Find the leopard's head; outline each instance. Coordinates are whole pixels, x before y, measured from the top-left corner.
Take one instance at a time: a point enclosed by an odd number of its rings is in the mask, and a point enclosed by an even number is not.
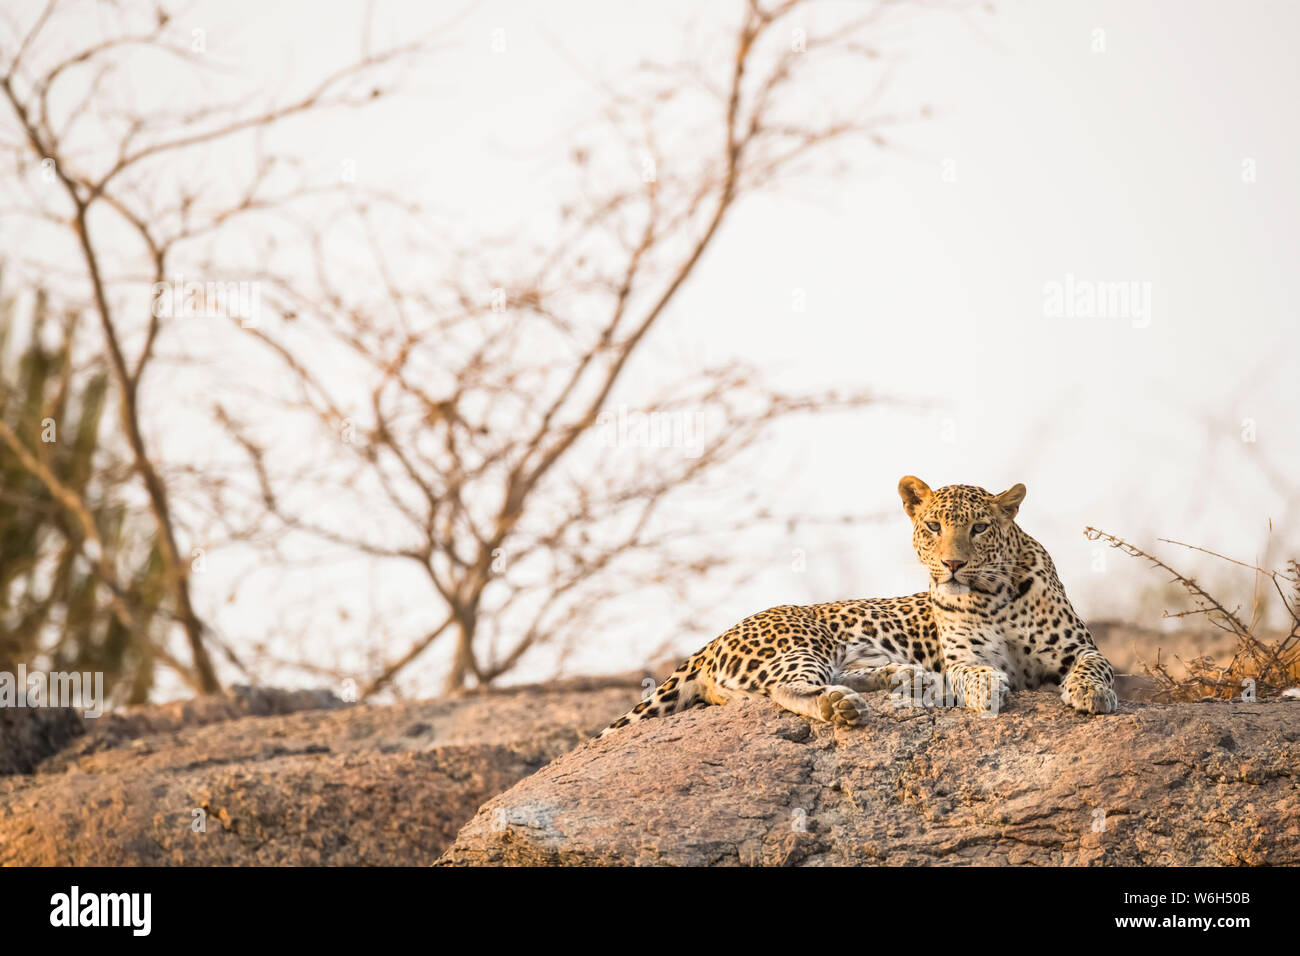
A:
[[[899,482],[899,492],[906,512],[913,522],[913,547],[918,558],[929,570],[932,585],[938,593],[953,596],[994,592],[999,584],[1009,584],[1017,557],[1014,520],[1026,492],[1023,483],[995,496],[982,488],[965,485],[949,485],[934,491],[915,476],[906,476]]]

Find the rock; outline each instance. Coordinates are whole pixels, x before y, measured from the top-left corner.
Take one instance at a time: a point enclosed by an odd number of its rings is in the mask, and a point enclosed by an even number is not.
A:
[[[17,707],[0,707],[0,776],[29,773],[43,759],[56,752],[86,730],[80,712],[69,708]]]
[[[865,728],[841,728],[811,723],[760,699],[633,724],[615,735],[586,743],[483,805],[439,862],[443,865],[665,864],[670,865],[986,864],[1109,865],[1271,865],[1300,863],[1300,730],[1287,703],[1157,704],[1125,701],[1114,715],[1087,718],[1063,707],[1054,691],[1019,692],[996,719],[958,710],[891,709],[887,692],[866,695],[877,713]]]
[[[230,720],[246,716],[266,716],[290,714],[308,710],[334,710],[348,706],[329,690],[294,690],[236,685],[226,694],[203,695],[190,699],[160,704],[136,705],[105,714],[91,721],[95,732],[89,744],[100,747],[114,745],[140,736]]]
[[[0,865],[334,865],[357,864],[416,865],[432,863],[482,802],[581,742],[637,701],[640,685],[625,679],[617,684],[588,682],[577,689],[561,683],[422,702],[280,712],[294,704],[311,704],[313,698],[203,699],[185,704],[147,707],[97,719],[86,737],[38,765],[32,775],[0,778]],[[269,716],[240,716],[249,706],[271,711]],[[207,832],[194,832],[200,820]]]

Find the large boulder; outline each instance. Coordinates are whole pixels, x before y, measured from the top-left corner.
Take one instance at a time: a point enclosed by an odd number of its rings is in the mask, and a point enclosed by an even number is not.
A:
[[[867,696],[876,713],[864,728],[841,728],[811,723],[762,700],[699,709],[638,724],[581,746],[486,803],[440,860],[443,865],[664,864],[668,865],[987,864],[1229,865],[1300,864],[1300,704],[1282,702],[1175,704],[1124,702],[1114,715],[1087,717],[1066,709],[1053,691],[1018,692],[1003,713],[992,719],[961,710],[892,709],[887,692]]]
[[[237,692],[229,698],[146,707],[89,721],[90,733],[38,764],[30,775],[0,777],[0,865],[109,865],[358,864],[415,865],[432,863],[482,802],[576,745],[634,703],[641,689],[634,676],[620,681],[554,684],[440,700],[341,709],[330,695]]]

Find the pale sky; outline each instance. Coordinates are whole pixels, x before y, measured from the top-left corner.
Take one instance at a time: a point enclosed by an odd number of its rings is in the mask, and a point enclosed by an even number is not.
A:
[[[992,13],[926,12],[899,18],[882,44],[897,55],[891,97],[902,107],[931,104],[933,117],[889,136],[895,148],[855,155],[851,174],[831,182],[803,181],[740,205],[654,337],[623,394],[630,403],[663,363],[745,357],[791,388],[868,387],[898,398],[899,408],[783,428],[767,446],[755,482],[771,482],[784,512],[892,512],[894,518],[851,534],[774,542],[770,554],[755,554],[757,579],[704,611],[714,632],[772,604],[901,593],[925,586],[894,487],[909,472],[933,484],[1028,485],[1019,523],[1047,546],[1084,617],[1131,616],[1139,589],[1161,580],[1138,561],[1108,551],[1102,564],[1081,530],[1093,524],[1147,547],[1160,536],[1197,543],[1247,561],[1262,557],[1269,519],[1281,522],[1287,502],[1259,465],[1292,479],[1299,464],[1296,261],[1300,258],[1300,137],[1294,117],[1300,86],[1294,53],[1300,10],[1292,3],[1001,2]],[[711,21],[691,3],[498,2],[379,4],[377,42],[449,20],[444,49],[411,78],[411,95],[362,114],[318,121],[297,131],[304,152],[325,168],[354,160],[359,178],[413,189],[474,229],[509,229],[552,201],[545,174],[566,155],[566,131],[591,114],[594,76],[614,80],[641,58],[676,57],[687,20]],[[358,14],[351,4],[223,2],[197,4],[184,20],[206,31],[207,48],[241,80],[296,81],[356,52]],[[239,601],[223,602],[237,571],[216,564],[198,599],[226,633],[253,634],[270,618],[266,602],[294,604],[273,572],[245,580]],[[1135,317],[1055,317],[1044,313],[1049,284],[1122,283],[1149,294],[1149,311]],[[649,647],[638,635],[601,635],[575,664],[590,672],[639,666]],[[373,574],[354,569],[336,580],[330,595],[353,610],[334,638],[343,642],[363,618]],[[1221,566],[1192,553],[1157,545],[1178,566],[1215,578]],[[1300,546],[1300,511],[1274,533]],[[797,546],[809,554],[806,573],[791,573],[790,552]],[[551,665],[541,654],[518,677],[545,677]],[[159,422],[153,428],[159,442],[184,442]]]

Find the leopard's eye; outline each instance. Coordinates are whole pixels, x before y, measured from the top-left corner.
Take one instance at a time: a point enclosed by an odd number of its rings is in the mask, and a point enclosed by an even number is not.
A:
[[[939,522],[927,522],[926,526],[931,532],[936,534],[940,532],[941,526]]]
[[[980,533],[988,529],[988,524],[984,522],[977,522],[971,528],[971,532],[973,536]]]

